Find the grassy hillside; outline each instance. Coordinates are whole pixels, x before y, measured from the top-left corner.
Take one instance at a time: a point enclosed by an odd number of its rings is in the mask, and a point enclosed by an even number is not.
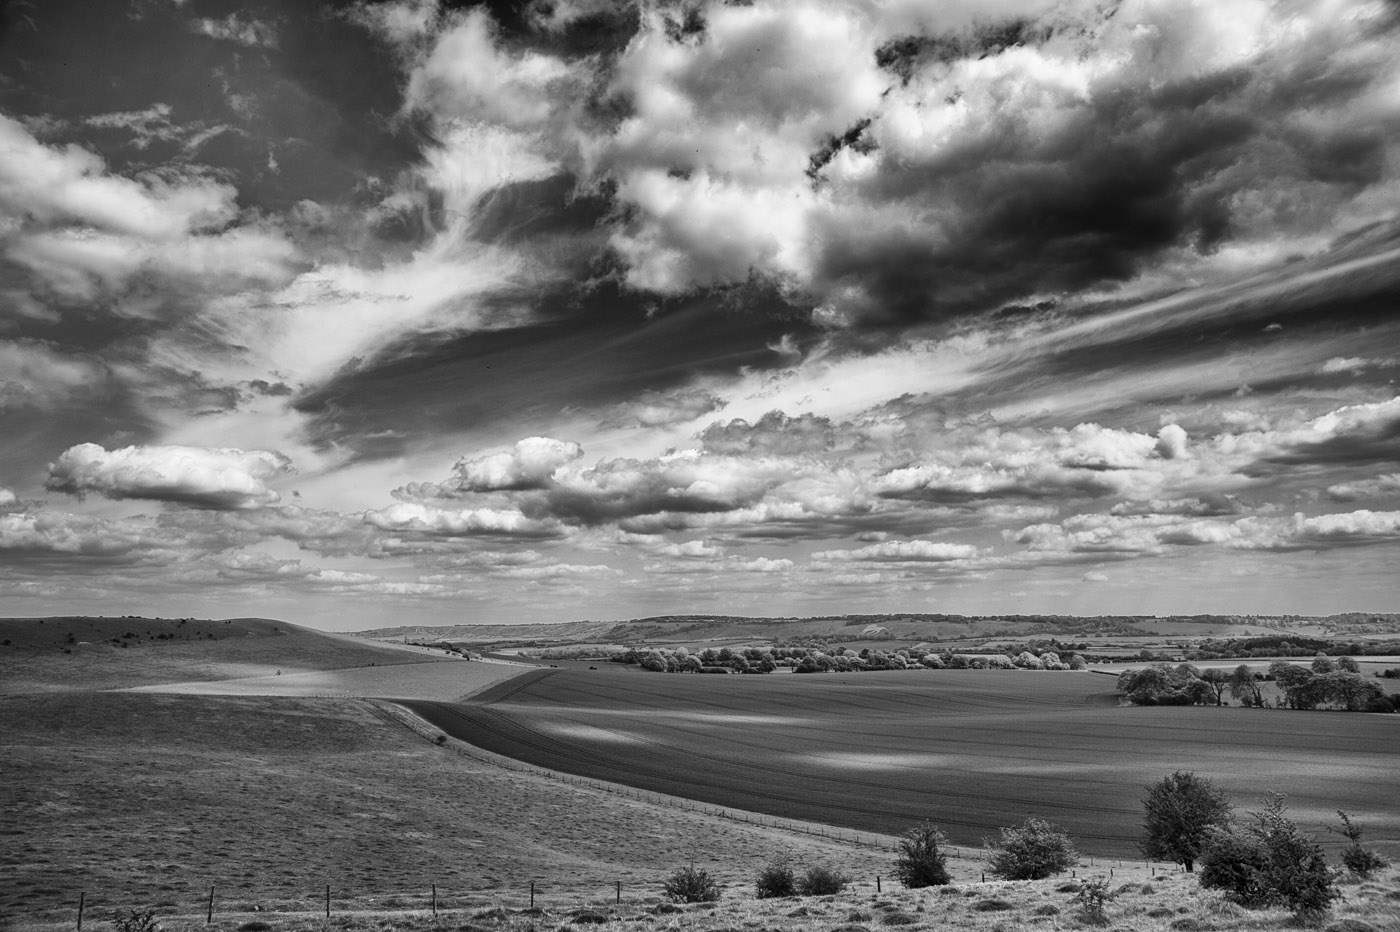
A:
[[[737,884],[749,867],[785,850],[857,872],[868,855],[860,848],[635,799],[503,766],[451,741],[441,746],[371,701],[71,692],[0,697],[0,824],[6,832],[0,847],[0,919],[68,917],[80,891],[86,892],[93,918],[105,918],[118,906],[157,906],[168,912],[218,886],[225,904],[300,907],[316,903],[329,883],[342,905],[423,896],[433,882],[452,896],[487,891],[520,893],[533,879],[556,895],[652,884],[660,869],[694,860]]]
[[[114,689],[183,680],[214,681],[235,678],[378,665],[417,663],[434,659],[431,655],[407,652],[360,639],[326,633],[274,620],[251,618],[221,620],[193,619],[155,619],[130,616],[110,618],[76,617],[0,619],[0,695],[79,689]]]

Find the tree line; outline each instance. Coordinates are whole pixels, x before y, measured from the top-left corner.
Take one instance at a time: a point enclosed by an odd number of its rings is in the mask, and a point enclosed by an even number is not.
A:
[[[1275,707],[1299,710],[1334,709],[1357,712],[1400,712],[1400,695],[1388,695],[1380,685],[1362,674],[1356,661],[1350,657],[1332,658],[1319,653],[1308,667],[1277,659],[1269,665],[1267,673],[1256,672],[1248,664],[1240,664],[1232,670],[1217,668],[1201,669],[1190,663],[1173,664],[1159,663],[1140,669],[1124,671],[1117,679],[1117,689],[1134,705],[1227,705],[1226,694],[1246,707],[1266,707],[1269,703],[1264,694],[1263,683],[1274,683],[1279,691],[1272,701]]]

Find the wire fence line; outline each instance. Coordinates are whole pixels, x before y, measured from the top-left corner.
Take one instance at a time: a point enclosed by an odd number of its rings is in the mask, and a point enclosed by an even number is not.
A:
[[[470,914],[470,918],[502,919],[512,915],[591,914],[612,918],[623,914],[675,912],[676,906],[664,890],[670,875],[650,877],[631,875],[625,880],[586,880],[558,881],[544,877],[464,892],[458,884],[426,882],[417,888],[388,891],[333,884],[320,885],[299,895],[285,888],[260,895],[245,883],[229,886],[214,885],[173,895],[167,891],[154,901],[130,902],[128,895],[84,890],[35,913],[39,920],[80,931],[112,926],[125,916],[150,910],[157,919],[211,924],[216,920],[347,915],[430,916]],[[1138,862],[1099,861],[1094,867],[1082,862],[1068,874],[1114,878],[1116,871],[1135,872],[1146,866],[1155,875],[1183,870],[1180,866]],[[844,892],[850,895],[896,893],[910,890],[891,875],[876,875],[846,880]],[[718,881],[722,891],[754,888],[753,876],[735,882],[733,871]],[[709,908],[714,904],[693,904],[692,908]],[[954,886],[980,883],[975,879]],[[982,872],[980,884],[989,880]]]

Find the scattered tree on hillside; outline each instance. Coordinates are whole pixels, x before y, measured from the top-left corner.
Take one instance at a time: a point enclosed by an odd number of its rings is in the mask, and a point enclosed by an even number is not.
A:
[[[988,863],[989,871],[998,878],[1009,880],[1027,880],[1042,879],[1069,869],[1078,860],[1078,853],[1067,834],[1047,821],[1031,817],[1018,828],[1002,828],[1000,840],[991,845],[992,853]]]
[[[899,840],[897,846],[898,856],[895,867],[895,875],[907,888],[948,885],[951,879],[946,867],[946,857],[943,850],[947,844],[947,839],[934,823],[926,821],[906,831]]]
[[[1182,864],[1187,872],[1192,872],[1213,831],[1228,825],[1232,814],[1232,806],[1227,796],[1208,779],[1189,772],[1178,771],[1148,787],[1143,802],[1145,811],[1143,840],[1139,846],[1146,857]]]

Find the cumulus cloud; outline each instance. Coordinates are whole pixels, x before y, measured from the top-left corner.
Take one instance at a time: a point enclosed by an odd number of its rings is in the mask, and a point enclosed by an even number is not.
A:
[[[1326,493],[1333,501],[1347,502],[1371,498],[1378,498],[1400,494],[1400,473],[1378,476],[1374,478],[1334,484],[1327,488]]]
[[[1021,3],[953,12],[832,2],[706,6],[683,22],[663,10],[647,9],[626,48],[610,63],[604,99],[626,109],[619,122],[573,123],[566,132],[588,177],[610,180],[626,210],[611,239],[633,286],[666,294],[769,275],[811,296],[829,322],[943,315],[1027,296],[1125,281],[1158,262],[1205,261],[1226,250],[1235,264],[1278,260],[1287,248],[1317,248],[1333,233],[1372,216],[1393,181],[1383,131],[1400,117],[1386,88],[1396,75],[1382,8],[1349,3],[1344,16],[1320,1],[1272,11],[1245,0],[1186,10],[1150,2],[1126,3],[1107,18],[1093,3]],[[477,50],[466,73],[434,72],[476,114],[489,113],[482,87],[513,106],[499,121],[546,121],[537,87],[556,80],[553,63],[532,63],[527,55],[502,61],[483,26],[454,37]]]
[[[400,494],[411,497],[450,497],[492,491],[517,491],[548,488],[552,483],[555,472],[584,456],[582,447],[575,442],[537,436],[525,438],[515,444],[512,450],[473,459],[463,459],[455,465],[452,478],[443,483],[423,483],[411,484],[399,490]]]
[[[808,414],[791,417],[781,411],[773,410],[766,413],[753,424],[741,419],[708,425],[698,436],[706,451],[723,454],[736,454],[753,452],[783,455],[826,452],[835,445],[835,432],[829,418]]]
[[[1384,543],[1400,540],[1400,512],[1360,511],[1309,516],[1299,513],[1287,518],[1248,516],[1232,520],[1196,519],[1172,515],[1078,515],[1056,524],[1033,525],[1018,532],[1007,532],[1007,538],[1042,553],[1089,554],[1124,557],[1162,554],[1174,548],[1212,546],[1241,550],[1283,550],[1324,549],[1335,546]]]
[[[183,504],[198,508],[221,510],[255,509],[280,502],[280,495],[266,485],[266,481],[291,470],[291,460],[277,452],[176,446],[132,446],[109,451],[97,444],[85,443],[67,449],[48,469],[47,489],[80,496],[91,491],[111,499],[143,499]]]
[[[142,275],[154,275],[193,291],[209,287],[208,277],[227,287],[279,283],[289,276],[298,253],[281,232],[264,224],[236,225],[239,214],[234,187],[182,167],[132,178],[111,174],[101,157],[79,146],[51,147],[39,142],[20,122],[0,115],[0,213],[22,219],[10,226],[0,225],[0,251],[62,299],[87,301],[123,296]],[[150,316],[154,310],[150,295],[143,295],[130,306],[132,316]]]
[[[515,510],[486,508],[468,509],[444,508],[415,503],[399,503],[385,509],[366,512],[364,518],[365,523],[381,530],[435,537],[472,537],[543,538],[560,536],[560,530],[554,522],[532,519]]]
[[[980,553],[979,548],[972,545],[922,540],[888,541],[852,550],[837,550],[816,552],[812,556],[812,560],[818,562],[920,563],[936,563],[972,559]]]

